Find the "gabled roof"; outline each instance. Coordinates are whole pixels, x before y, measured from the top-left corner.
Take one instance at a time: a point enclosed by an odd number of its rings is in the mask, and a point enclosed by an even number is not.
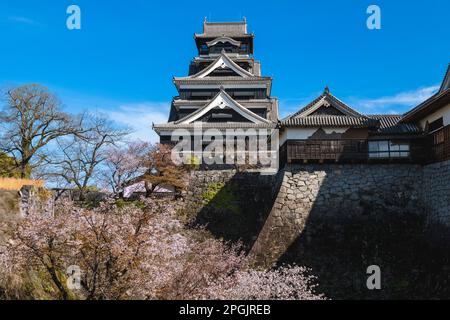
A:
[[[450,103],[450,63],[449,65],[443,81],[440,88],[438,92],[420,104],[416,107],[404,114],[401,121],[403,122],[412,121],[417,121],[426,116],[436,111]]]
[[[226,55],[223,51],[217,58],[214,62],[204,69],[196,74],[188,77],[180,78],[176,79],[183,79],[204,78],[211,74],[215,70],[221,68],[221,69],[228,68],[232,70],[237,74],[242,77],[246,78],[251,77],[256,77],[252,74],[241,67]]]
[[[240,104],[229,95],[222,89],[221,89],[219,93],[209,102],[201,108],[181,119],[174,122],[176,124],[182,124],[186,125],[194,122],[211,110],[215,108],[219,108],[221,109],[228,108],[232,109],[251,122],[257,124],[266,124],[270,123],[270,121],[259,116],[251,111]]]
[[[330,93],[328,87],[324,89],[324,93],[315,99],[305,107],[301,109],[297,112],[282,121],[294,118],[300,118],[309,116],[320,108],[323,107],[332,107],[341,112],[344,116],[355,117],[365,117],[349,106],[343,102],[338,99]]]

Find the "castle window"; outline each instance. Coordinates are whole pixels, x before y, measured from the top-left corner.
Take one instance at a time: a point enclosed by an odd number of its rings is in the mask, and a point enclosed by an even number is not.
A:
[[[440,117],[440,118],[430,123],[428,123],[428,130],[429,132],[433,132],[443,127],[444,125],[443,121],[443,117]]]
[[[201,54],[207,54],[209,50],[208,46],[205,44],[204,43],[201,47],[200,52],[201,50]]]
[[[381,159],[386,158],[406,158],[410,156],[410,146],[408,142],[401,141],[387,140],[381,140],[379,141],[369,141],[369,157],[374,159],[378,158]]]

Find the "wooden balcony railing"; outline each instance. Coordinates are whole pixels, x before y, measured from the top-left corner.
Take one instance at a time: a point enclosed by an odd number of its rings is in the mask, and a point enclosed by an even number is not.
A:
[[[320,162],[357,163],[391,163],[395,162],[404,163],[423,163],[425,159],[424,144],[424,140],[419,137],[414,139],[404,139],[409,145],[409,151],[379,151],[378,153],[384,157],[377,157],[375,152],[370,153],[373,156],[369,156],[369,140],[359,139],[321,140],[316,139],[304,140],[289,140],[284,143],[280,149],[280,156],[281,164],[287,163],[304,162]]]
[[[282,157],[285,156],[288,163],[299,160],[310,160],[319,161],[332,160],[336,162],[341,161],[367,161],[368,157],[368,140],[348,139],[343,140],[288,140],[284,146],[285,150],[282,147],[281,153]]]

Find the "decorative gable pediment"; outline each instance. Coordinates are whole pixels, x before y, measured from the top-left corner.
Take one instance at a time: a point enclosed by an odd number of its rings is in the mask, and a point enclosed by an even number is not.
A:
[[[211,47],[216,45],[219,43],[228,43],[236,47],[239,47],[241,44],[241,42],[233,39],[232,38],[223,36],[224,37],[219,37],[213,40],[206,43],[208,47]]]
[[[203,107],[194,112],[187,116],[175,122],[177,124],[189,124],[198,121],[212,110],[218,109],[218,111],[231,109],[242,117],[253,123],[258,124],[270,123],[270,121],[259,116],[246,108],[233,99],[222,89],[212,100]]]
[[[254,75],[241,67],[229,58],[225,53],[221,53],[221,55],[212,63],[209,66],[198,73],[189,77],[190,78],[204,78],[212,74],[216,70],[225,69],[229,69],[233,71],[236,75],[245,78],[254,77]]]
[[[362,117],[362,115],[329,93],[328,87],[326,88],[324,93],[312,102],[302,109],[296,113],[291,116],[291,118],[295,118],[313,116],[343,116],[358,117]]]
[[[327,115],[350,116],[352,115],[348,112],[344,112],[346,111],[344,110],[328,99],[327,100],[327,96],[325,96],[321,99],[309,109],[300,115],[298,116],[306,116]]]

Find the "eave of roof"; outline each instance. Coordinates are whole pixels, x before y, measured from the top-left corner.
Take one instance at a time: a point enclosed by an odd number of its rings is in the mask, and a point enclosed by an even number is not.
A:
[[[417,125],[413,123],[404,123],[400,122],[402,119],[402,115],[368,115],[368,117],[379,121],[380,124],[377,133],[384,134],[413,134],[422,132],[421,128]]]
[[[417,121],[426,116],[436,111],[450,102],[450,89],[447,89],[434,95],[414,108],[408,112],[404,114],[401,121],[404,122],[412,122]]]
[[[192,85],[196,86],[209,85],[214,85],[218,87],[223,87],[227,85],[239,85],[246,84],[244,85],[253,84],[260,84],[265,85],[266,90],[268,96],[270,96],[272,84],[272,77],[254,77],[250,78],[234,77],[221,77],[199,78],[178,78],[174,77],[173,81],[178,91],[181,85]]]
[[[271,77],[258,77],[256,76],[244,78],[237,76],[228,76],[226,77],[218,77],[198,78],[178,77],[174,77],[173,80],[176,83],[184,84],[195,83],[199,82],[200,83],[212,83],[223,82],[230,83],[228,82],[245,83],[265,83],[273,81]]]
[[[232,33],[212,34],[203,34],[205,33],[199,34],[195,33],[194,36],[195,39],[209,39],[213,40],[218,37],[223,37],[223,36],[235,39],[238,38],[254,38],[254,34],[253,33],[249,34],[236,33]]]
[[[450,62],[448,66],[448,67],[440,88],[439,91],[440,92],[442,92],[450,88]]]
[[[243,122],[228,122],[226,123],[201,123],[201,128],[204,129],[254,129],[275,129],[278,125],[275,123],[264,123],[258,124]],[[169,131],[178,129],[182,129],[193,130],[199,126],[199,122],[188,124],[175,124],[174,122],[170,122],[165,124],[153,124],[153,130],[158,133],[165,130]]]
[[[342,116],[330,115],[315,115],[311,116],[291,118],[282,120],[281,125],[285,127],[314,127],[318,126],[325,127],[346,127],[348,126],[360,128],[367,128],[376,127],[380,124],[378,120],[365,117]]]
[[[403,115],[402,122],[406,122],[417,121],[426,116],[434,112],[443,106],[450,102],[450,97],[449,99],[450,91],[450,62],[439,90],[438,92],[414,108]]]
[[[206,103],[210,102],[213,99],[201,100],[190,100],[174,99],[171,104],[178,106],[183,105],[202,106]],[[254,99],[244,100],[240,101],[239,99],[235,99],[235,100],[244,105],[245,104],[268,104],[272,103],[274,99]]]

